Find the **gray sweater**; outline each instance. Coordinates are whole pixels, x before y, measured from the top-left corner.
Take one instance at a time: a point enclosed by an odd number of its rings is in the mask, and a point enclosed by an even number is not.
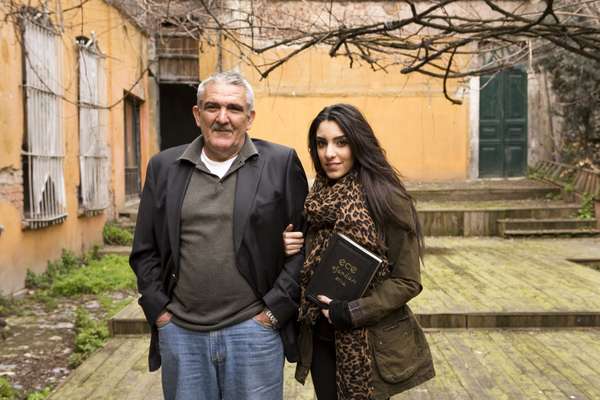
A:
[[[222,179],[211,173],[200,159],[202,147],[202,137],[190,144],[180,158],[194,163],[196,167],[191,176],[182,205],[181,222],[181,245],[180,249],[181,263],[180,276],[167,310],[173,314],[173,322],[187,329],[199,331],[208,331],[223,328],[247,320],[260,312],[264,307],[262,300],[258,297],[236,267],[233,240],[233,213],[237,171],[244,166],[244,161],[257,153],[251,140],[247,139],[238,156]]]

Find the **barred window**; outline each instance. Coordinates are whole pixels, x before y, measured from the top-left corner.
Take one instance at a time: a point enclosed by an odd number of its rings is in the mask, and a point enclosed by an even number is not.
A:
[[[22,27],[23,33],[24,90],[26,125],[22,151],[24,186],[24,226],[35,229],[64,221],[66,217],[66,207],[64,175],[64,145],[62,127],[62,111],[61,58],[58,36],[50,26],[43,26],[30,21],[24,21]]]
[[[109,199],[108,165],[109,161],[109,153],[106,141],[106,131],[108,112],[104,105],[106,94],[103,73],[103,59],[100,52],[95,43],[90,42],[80,42],[79,49],[79,119],[80,153],[80,208],[86,215],[94,215],[108,207]]]

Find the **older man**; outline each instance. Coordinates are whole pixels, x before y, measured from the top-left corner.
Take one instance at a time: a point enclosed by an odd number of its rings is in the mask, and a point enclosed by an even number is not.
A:
[[[202,135],[189,144],[165,150],[150,159],[139,211],[130,263],[137,276],[141,305],[152,330],[149,359],[151,371],[162,367],[163,392],[166,399],[188,400],[213,399],[282,399],[284,353],[291,362],[296,358],[294,323],[299,295],[298,281],[303,254],[285,258],[281,236],[287,224],[302,225],[303,204],[307,191],[306,177],[295,151],[286,147],[249,137],[247,133],[255,117],[253,90],[239,73],[218,73],[203,81],[198,88],[198,101],[192,112]]]

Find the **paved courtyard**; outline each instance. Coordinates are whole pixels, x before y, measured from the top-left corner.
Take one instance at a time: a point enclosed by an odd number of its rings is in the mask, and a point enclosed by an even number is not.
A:
[[[566,319],[555,320],[548,326],[540,328],[505,329],[428,329],[427,334],[432,350],[437,372],[437,377],[421,386],[394,397],[402,399],[600,399],[600,327],[597,323],[600,312],[600,271],[569,260],[600,260],[600,238],[507,240],[496,238],[459,238],[441,237],[427,239],[428,252],[423,269],[424,292],[410,304],[417,315],[445,314],[451,316],[482,313],[489,316],[500,315],[509,320],[519,313],[536,313],[542,315],[590,313],[592,326],[587,328],[575,327]],[[95,354],[72,374],[51,399],[137,399],[152,400],[161,398],[160,374],[147,372],[147,335],[125,335],[112,338],[105,348]],[[293,380],[293,365],[286,365],[285,399],[314,399],[310,383],[303,387]],[[123,322],[139,321],[142,313],[133,303],[121,316]]]

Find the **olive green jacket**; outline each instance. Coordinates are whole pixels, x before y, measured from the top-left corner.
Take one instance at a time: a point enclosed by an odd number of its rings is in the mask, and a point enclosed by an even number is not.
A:
[[[388,278],[363,297],[349,303],[349,307],[353,324],[355,328],[366,327],[372,360],[374,399],[386,399],[395,394],[411,388],[435,376],[431,353],[423,331],[406,303],[421,292],[419,251],[416,236],[408,232],[414,229],[414,221],[407,203],[404,199],[400,205],[406,212],[406,227],[390,223],[385,229],[388,261],[393,264],[392,272]],[[302,326],[299,337],[299,359],[296,370],[296,379],[303,384],[308,373],[312,359],[312,327]],[[313,238],[307,237],[307,254]]]

